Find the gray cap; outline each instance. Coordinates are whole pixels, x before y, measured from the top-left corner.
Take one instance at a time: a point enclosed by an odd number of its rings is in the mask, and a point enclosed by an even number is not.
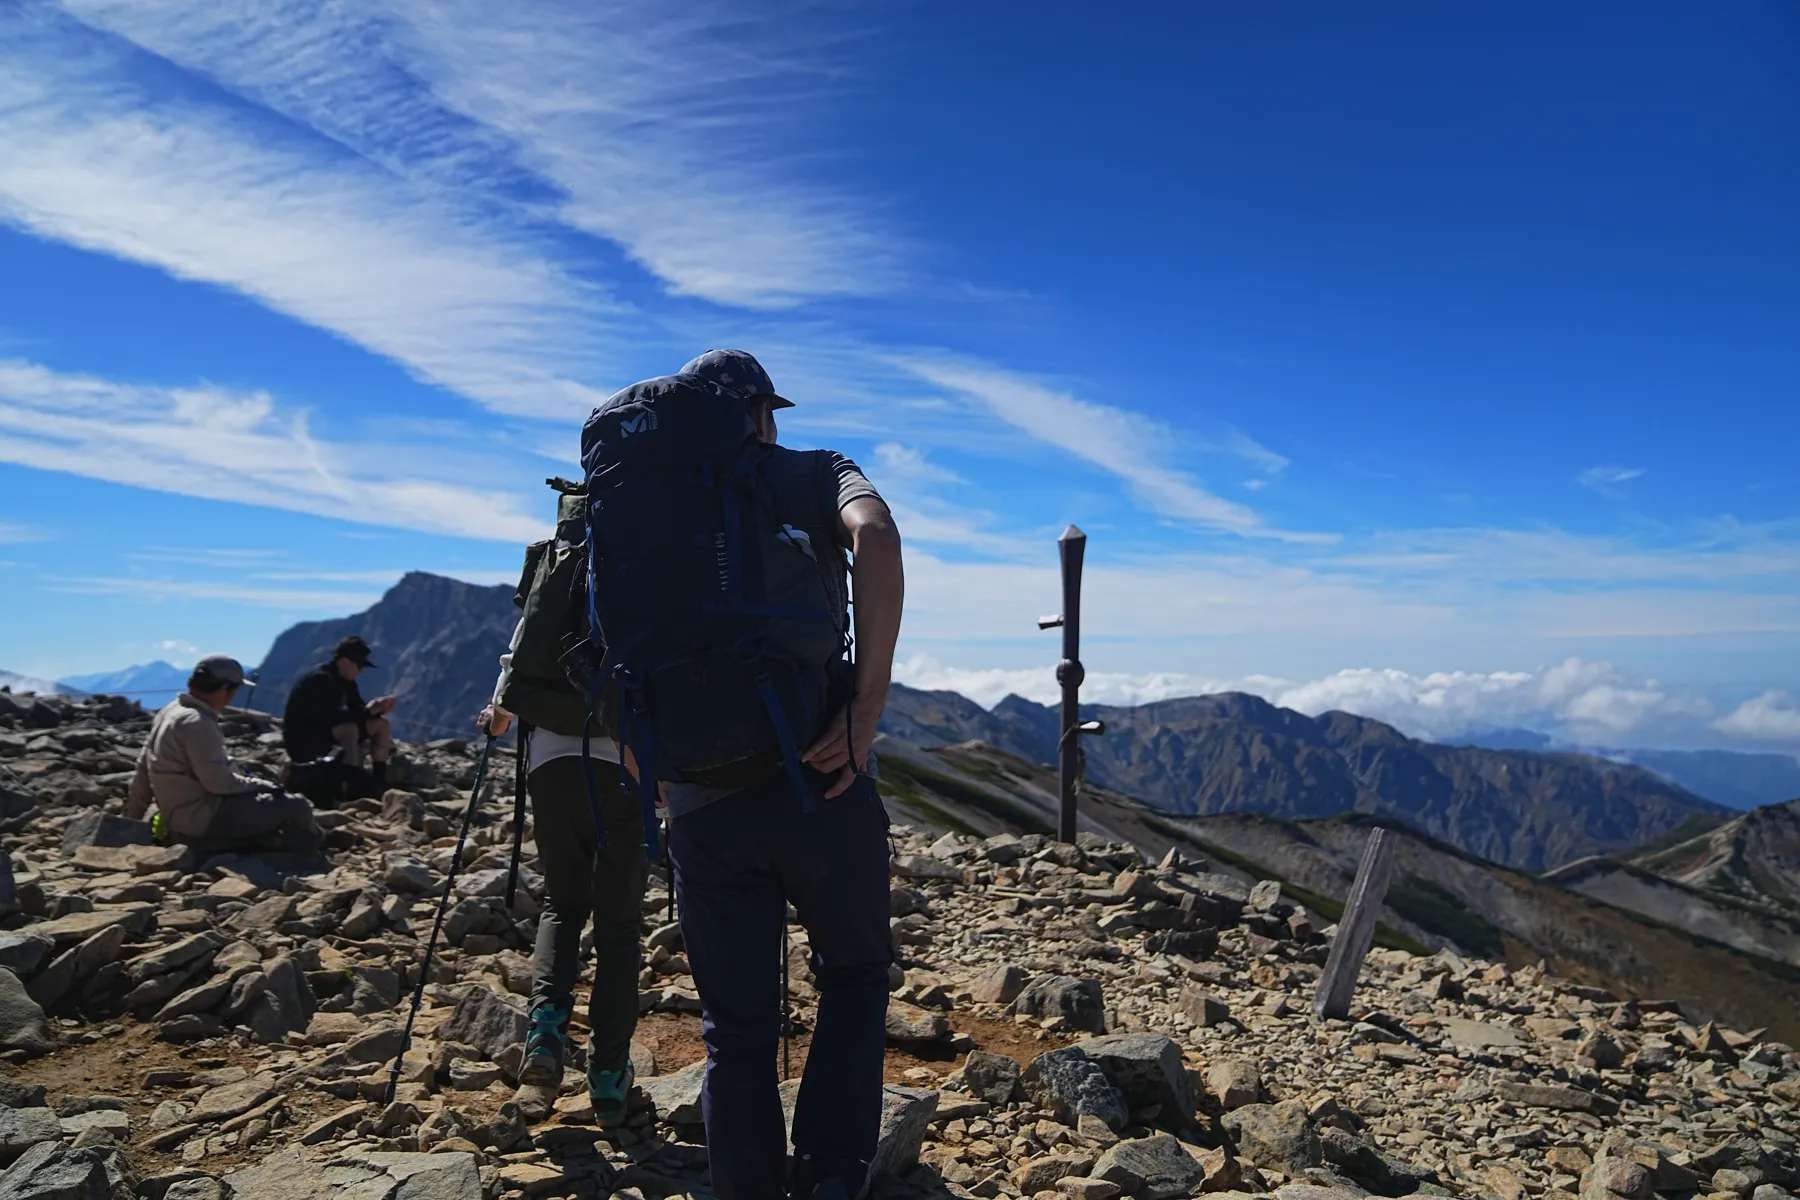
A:
[[[776,393],[769,375],[754,356],[741,350],[714,349],[697,356],[682,367],[679,374],[699,375],[738,395],[746,401],[756,398],[768,398],[772,409],[792,407],[794,403]]]
[[[208,676],[223,683],[241,686],[245,680],[245,673],[241,664],[236,659],[224,654],[210,654],[202,657],[195,663],[194,671]]]

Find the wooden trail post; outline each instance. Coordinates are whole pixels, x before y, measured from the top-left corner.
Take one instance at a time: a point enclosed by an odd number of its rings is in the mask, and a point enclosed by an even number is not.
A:
[[[1376,828],[1366,844],[1346,906],[1319,982],[1313,1009],[1314,1020],[1346,1017],[1363,962],[1372,944],[1375,929],[1392,871],[1395,844],[1387,830]]]
[[[1074,843],[1077,830],[1077,790],[1082,771],[1082,755],[1079,739],[1082,734],[1104,734],[1104,722],[1079,720],[1079,689],[1086,673],[1079,657],[1081,584],[1086,534],[1071,524],[1058,539],[1063,593],[1063,614],[1039,619],[1039,629],[1062,627],[1062,656],[1056,668],[1056,678],[1061,687],[1061,716],[1058,748],[1060,805],[1058,840]]]

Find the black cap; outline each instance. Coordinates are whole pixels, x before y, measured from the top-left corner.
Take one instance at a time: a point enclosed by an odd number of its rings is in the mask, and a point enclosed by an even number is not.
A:
[[[747,401],[758,398],[768,398],[771,408],[793,407],[793,402],[776,393],[769,375],[754,356],[741,350],[715,349],[701,354],[682,367],[679,374],[693,374],[709,380]]]
[[[333,658],[346,658],[364,669],[376,666],[370,658],[370,648],[361,637],[353,635],[342,639],[335,648]]]

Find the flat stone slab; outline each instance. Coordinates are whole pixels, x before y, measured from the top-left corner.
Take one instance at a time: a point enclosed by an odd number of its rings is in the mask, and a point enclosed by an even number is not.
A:
[[[1458,1017],[1447,1017],[1442,1020],[1442,1028],[1447,1038],[1455,1045],[1473,1049],[1496,1048],[1519,1048],[1525,1043],[1518,1030],[1509,1027]]]
[[[156,905],[140,903],[98,906],[90,912],[70,913],[58,918],[25,926],[16,932],[51,940],[59,951],[115,925],[122,925],[132,932],[141,932],[147,928],[156,911]]]

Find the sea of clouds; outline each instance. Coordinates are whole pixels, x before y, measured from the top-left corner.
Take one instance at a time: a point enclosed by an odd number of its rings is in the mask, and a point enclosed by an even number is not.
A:
[[[1347,668],[1308,682],[1261,675],[1224,680],[1171,672],[1146,673],[1088,672],[1082,691],[1084,702],[1130,706],[1175,697],[1231,691],[1247,692],[1309,715],[1340,709],[1386,722],[1413,736],[1438,741],[1510,729],[1529,729],[1570,745],[1642,745],[1677,748],[1712,746],[1800,751],[1800,699],[1787,692],[1769,691],[1720,714],[1708,698],[1667,688],[1655,680],[1635,678],[1613,663],[1573,658],[1531,671],[1413,673],[1390,668]],[[1022,669],[950,667],[927,655],[914,655],[895,665],[895,680],[915,688],[956,691],[990,708],[1011,692],[1040,703],[1054,703],[1060,695],[1052,666]]]

